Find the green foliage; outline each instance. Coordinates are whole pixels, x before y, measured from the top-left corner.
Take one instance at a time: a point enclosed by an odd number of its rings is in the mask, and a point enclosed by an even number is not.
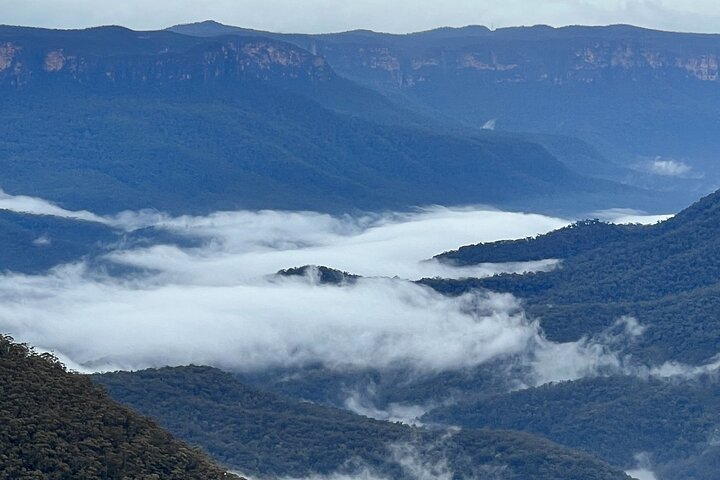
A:
[[[655,464],[670,464],[701,453],[720,427],[720,385],[717,378],[708,377],[695,381],[670,381],[629,377],[606,377],[585,379],[548,385],[489,397],[477,401],[438,408],[427,415],[424,421],[455,424],[470,428],[498,428],[522,430],[542,435],[560,443],[592,453],[613,464],[631,468],[637,463],[634,455],[647,451]]]
[[[62,364],[49,354],[38,354],[25,345],[14,343],[10,337],[0,336],[0,479],[76,479],[80,478],[117,479],[193,479],[200,480],[237,478],[214,466],[205,455],[180,443],[150,420],[111,400],[102,389],[95,386],[87,377],[67,372]]]
[[[2,123],[0,127],[0,185],[9,192],[39,195],[72,207],[104,213],[128,209],[154,208],[175,213],[196,213],[239,208],[307,209],[336,212],[395,209],[432,204],[450,205],[484,203],[514,207],[598,208],[609,198],[640,206],[654,202],[646,193],[617,183],[587,178],[570,170],[540,145],[522,136],[443,127],[443,119],[424,116],[337,75],[320,59],[295,46],[268,39],[237,37],[207,40],[164,32],[137,32],[115,27],[66,32],[0,26],[0,42],[13,43],[13,63],[0,73]],[[48,71],[43,61],[52,53],[64,56],[58,71]]]
[[[596,220],[587,220],[574,223],[569,226],[543,235],[517,240],[503,240],[489,243],[465,246],[436,256],[438,260],[462,266],[486,263],[521,262],[549,259],[566,259],[595,248],[598,248],[612,242],[642,235],[645,229],[636,225],[618,225],[610,224]]]
[[[524,275],[502,275],[487,279],[453,280],[434,279],[423,282],[445,293],[458,294],[473,288],[481,288],[512,293],[524,299],[529,313],[538,318],[550,339],[562,341],[574,340],[604,331],[623,315],[633,316],[649,328],[628,351],[642,360],[657,362],[672,360],[691,362],[704,361],[720,352],[720,320],[717,316],[720,269],[720,249],[716,240],[720,234],[720,192],[703,199],[668,221],[652,226],[614,227],[592,222],[576,227],[563,229],[537,238],[467,247],[446,255],[455,262],[470,264],[478,260],[499,259],[510,261],[541,257],[546,254],[563,260],[561,267],[553,271]]]
[[[530,435],[514,432],[483,430],[466,430],[446,437],[444,431],[435,431],[369,419],[344,411],[305,402],[294,401],[245,386],[232,375],[207,367],[180,367],[136,372],[121,372],[92,376],[95,381],[106,386],[111,395],[152,417],[181,438],[204,447],[215,457],[250,474],[294,476],[350,470],[359,463],[395,478],[403,478],[407,475],[391,458],[390,445],[412,445],[432,462],[446,460],[458,478],[468,478],[486,468],[501,468],[508,479],[575,479],[626,478],[624,474],[592,458]]]
[[[206,213],[210,211],[242,208],[307,209],[336,212],[360,209],[378,210],[436,203],[446,205],[485,202],[508,205],[520,197],[558,198],[582,191],[608,193],[611,186],[575,175],[538,145],[517,140],[477,139],[436,134],[417,128],[383,126],[333,113],[304,98],[275,90],[266,85],[247,84],[240,90],[216,87],[197,93],[143,91],[92,93],[71,89],[50,93],[14,93],[0,98],[5,120],[0,127],[0,163],[3,188],[11,193],[32,193],[74,208],[106,213],[126,209],[154,208],[175,213]]]

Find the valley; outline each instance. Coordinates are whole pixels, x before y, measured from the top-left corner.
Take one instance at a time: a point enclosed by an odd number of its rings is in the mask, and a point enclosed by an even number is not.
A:
[[[714,480],[720,460],[720,170],[717,165],[720,35],[663,31],[624,25],[593,26],[449,27],[404,34],[354,30],[337,33],[292,33],[241,28],[214,21],[179,23],[170,28],[134,29],[113,25],[74,29],[0,25],[0,382],[0,479],[89,479],[440,480]]]

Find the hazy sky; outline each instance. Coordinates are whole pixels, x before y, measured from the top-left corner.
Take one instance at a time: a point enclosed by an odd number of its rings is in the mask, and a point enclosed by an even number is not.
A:
[[[392,0],[152,0],[0,0],[0,23],[61,28],[73,28],[109,24],[118,24],[137,29],[158,29],[174,24],[213,19],[224,23],[252,28],[286,32],[327,32],[363,28],[389,32],[404,32],[424,30],[440,26],[458,26],[477,24],[498,27],[513,25],[547,24],[551,25],[627,23],[659,29],[718,33],[720,29],[720,2],[714,0]]]

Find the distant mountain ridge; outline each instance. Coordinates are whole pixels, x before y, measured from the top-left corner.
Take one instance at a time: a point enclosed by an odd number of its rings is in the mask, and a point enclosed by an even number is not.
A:
[[[324,34],[279,34],[229,26],[211,21],[199,23],[169,27],[169,31],[196,36],[243,35],[285,39],[326,57],[339,72],[369,81],[371,70],[388,85],[411,87],[433,80],[432,73],[453,70],[474,70],[499,82],[537,82],[555,85],[574,82],[592,83],[611,71],[616,75],[628,75],[631,81],[640,81],[644,76],[632,76],[633,72],[643,71],[647,76],[685,78],[719,83],[720,35],[675,33],[652,30],[626,25],[614,25],[603,27],[575,26],[556,28],[543,25],[528,27],[511,27],[491,30],[484,26],[448,27],[410,34],[386,34],[363,30]],[[530,42],[553,42],[553,50],[543,52]],[[687,41],[682,47],[673,42],[680,38]],[[531,51],[540,55],[526,55]]]
[[[164,32],[136,32],[120,27],[106,27],[75,31],[60,31],[0,26],[0,86],[31,87],[34,82],[61,81],[83,84],[87,86],[110,85],[166,85],[175,83],[202,84],[246,79],[271,80],[286,77],[310,83],[330,81],[335,75],[322,58],[290,44],[266,38],[238,39],[234,37],[212,41],[206,41]]]
[[[241,29],[209,22],[171,27],[172,32],[205,36],[239,34],[283,39],[324,57],[337,74],[411,104],[478,128],[486,125],[506,131],[573,135],[597,147],[608,160],[632,169],[633,173],[617,171],[615,179],[674,192],[681,204],[691,200],[681,192],[689,189],[706,194],[720,184],[714,153],[720,146],[720,121],[714,113],[720,109],[720,35],[663,32],[622,25],[599,27],[578,26],[558,28],[543,26],[505,28],[492,31],[484,27],[446,28],[404,35],[357,31],[319,35],[279,34]],[[680,169],[665,169],[655,161],[674,162]]]
[[[11,193],[37,195],[70,208],[109,214],[128,209],[153,208],[178,214],[237,209],[278,209],[341,212],[395,210],[430,204],[456,205],[485,204],[514,208],[584,211],[620,205],[649,209],[660,208],[652,192],[578,174],[530,138],[455,127],[375,91],[342,77],[321,57],[284,40],[234,35],[204,39],[170,32],[136,32],[116,26],[74,31],[0,27],[0,104],[5,120],[0,127],[0,187]],[[564,148],[556,141],[556,152],[577,151],[577,147]]]

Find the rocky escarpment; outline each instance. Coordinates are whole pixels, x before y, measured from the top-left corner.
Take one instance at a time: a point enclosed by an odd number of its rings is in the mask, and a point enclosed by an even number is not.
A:
[[[497,29],[493,31],[484,27],[446,28],[407,35],[393,35],[362,31],[328,35],[281,35],[229,27],[213,22],[172,27],[173,31],[191,35],[210,36],[221,34],[268,35],[284,39],[325,57],[339,74],[366,82],[398,88],[411,88],[427,83],[446,81],[448,76],[460,76],[486,83],[536,83],[558,85],[576,82],[585,84],[607,80],[627,79],[641,81],[651,78],[667,78],[708,82],[719,82],[720,36],[661,32],[620,25],[607,27],[569,27],[557,29],[544,26]]]
[[[680,41],[674,42],[663,36],[637,30],[595,30],[588,28],[569,36],[562,30],[550,29],[548,34],[538,38],[536,29],[511,29],[487,33],[481,36],[468,36],[461,42],[456,36],[433,32],[402,37],[394,36],[377,37],[371,44],[360,44],[336,35],[330,41],[320,38],[314,39],[315,50],[326,58],[340,74],[402,88],[411,88],[423,83],[445,81],[448,75],[465,77],[479,82],[496,83],[536,83],[557,85],[571,83],[588,83],[617,80],[643,81],[650,79],[665,79],[716,82],[720,81],[720,36],[680,36]],[[428,43],[418,36],[434,34],[436,41]]]
[[[107,27],[77,32],[57,31],[4,27],[0,29],[0,86],[27,87],[35,84],[70,83],[97,86],[201,84],[254,79],[266,81],[292,80],[307,83],[325,82],[334,78],[334,73],[323,58],[290,44],[270,39],[233,37],[212,39],[200,39],[162,32],[136,32],[116,27]],[[112,42],[102,41],[109,33],[113,38]]]
[[[628,168],[611,178],[649,188],[707,192],[716,187],[716,151],[720,148],[718,110],[720,106],[720,36],[656,31],[624,25],[556,28],[544,26],[490,29],[484,27],[444,28],[402,36],[361,31],[324,35],[281,35],[205,22],[173,27],[171,31],[206,37],[221,35],[266,36],[287,41],[324,57],[338,75],[398,99],[409,99],[409,105],[480,128],[578,137],[596,148],[605,157]],[[672,158],[684,168],[678,173],[658,172],[655,161]],[[569,161],[584,168],[573,153]]]

